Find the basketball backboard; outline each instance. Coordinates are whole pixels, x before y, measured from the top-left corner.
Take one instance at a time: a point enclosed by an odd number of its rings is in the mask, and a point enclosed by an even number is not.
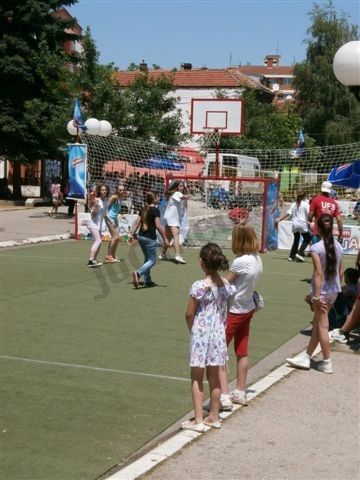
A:
[[[222,135],[240,135],[243,131],[243,101],[240,99],[201,99],[193,98],[191,104],[191,134],[204,134],[216,129],[221,130]]]

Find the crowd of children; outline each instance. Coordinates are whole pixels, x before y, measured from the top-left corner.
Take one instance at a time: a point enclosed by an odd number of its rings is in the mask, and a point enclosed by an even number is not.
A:
[[[247,405],[246,386],[248,367],[248,341],[251,321],[256,311],[255,290],[263,270],[258,243],[254,229],[249,223],[239,223],[234,225],[232,233],[232,250],[235,257],[230,266],[227,259],[217,244],[208,242],[200,251],[200,266],[206,278],[194,282],[190,289],[186,320],[190,333],[190,352],[191,388],[195,417],[182,425],[183,429],[201,432],[208,426],[217,429],[221,428],[219,410],[232,410],[234,404]],[[323,360],[316,364],[317,370],[329,374],[334,372],[330,357],[329,328],[340,327],[333,331],[333,339],[343,343],[347,341],[350,330],[360,323],[359,288],[360,253],[358,254],[355,267],[343,271],[342,261],[343,251],[340,242],[334,237],[333,230],[334,215],[326,213],[316,217],[316,231],[318,238],[310,247],[313,269],[310,295],[305,298],[314,314],[312,333],[306,352],[287,360],[288,365],[302,369],[310,369],[313,353],[320,342]],[[186,202],[188,197],[185,184],[175,181],[168,191],[163,193],[169,202],[165,214],[165,229],[160,221],[160,212],[158,208],[158,196],[155,192],[147,191],[137,219],[131,227],[129,245],[134,246],[138,242],[144,255],[144,264],[132,274],[132,284],[137,289],[142,276],[146,287],[155,286],[150,273],[157,260],[157,231],[163,239],[163,249],[159,258],[165,259],[170,240],[174,240],[176,258],[181,255],[176,237],[179,233],[179,215],[181,202]],[[105,262],[117,262],[116,249],[119,241],[118,230],[118,218],[125,193],[125,185],[120,183],[110,198],[108,185],[100,184],[89,195],[90,222],[89,226],[93,239],[88,266],[92,268],[102,265],[96,260],[101,244],[101,225],[104,219],[111,234],[111,240]],[[287,214],[296,220],[294,233],[306,233],[308,208],[303,203],[304,195],[300,193]],[[233,340],[237,363],[236,388],[229,392],[227,369],[228,347]],[[204,383],[205,372],[209,384],[210,392],[209,412],[203,417]],[[300,234],[294,240],[290,258],[296,258]],[[220,271],[228,271],[225,277],[220,276]],[[340,287],[344,273],[345,285]],[[182,258],[177,263],[186,263]],[[305,244],[309,240],[305,235]]]

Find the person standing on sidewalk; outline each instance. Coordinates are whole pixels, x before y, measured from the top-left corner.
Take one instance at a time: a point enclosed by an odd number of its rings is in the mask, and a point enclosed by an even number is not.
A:
[[[182,423],[182,429],[200,432],[205,431],[205,425],[219,429],[221,425],[219,418],[220,387],[219,378],[219,369],[224,368],[227,360],[227,351],[225,331],[227,308],[228,299],[235,289],[227,281],[220,276],[219,271],[227,270],[229,265],[227,259],[223,254],[221,249],[216,243],[207,243],[200,251],[200,265],[205,274],[205,279],[194,282],[190,289],[190,296],[186,312],[186,322],[190,332],[190,349],[191,388],[195,419]],[[208,416],[203,420],[204,377],[205,369],[210,389],[210,411]]]
[[[292,221],[292,230],[294,238],[290,253],[288,260],[293,261],[296,259],[304,263],[304,257],[306,248],[310,244],[312,235],[309,230],[308,217],[309,209],[309,205],[306,201],[306,193],[302,191],[303,192],[298,193],[295,201],[285,215],[276,221],[276,226],[280,222],[290,217]],[[301,235],[303,237],[303,241],[299,250],[298,249]]]
[[[227,347],[234,338],[234,347],[237,360],[237,377],[235,390],[229,393],[227,368],[221,368],[219,373],[221,388],[221,397],[220,402],[222,410],[232,410],[233,403],[247,405],[247,399],[245,390],[248,370],[248,342],[251,320],[255,312],[256,306],[253,298],[256,285],[261,277],[263,270],[262,261],[258,253],[259,248],[256,234],[252,226],[248,223],[234,226],[232,233],[232,250],[236,256],[230,267],[230,271],[226,277],[227,281],[235,286],[235,294],[229,299],[229,309],[226,327],[226,339]]]
[[[322,215],[327,214],[336,219],[338,227],[338,237],[337,239],[340,244],[342,244],[343,238],[343,222],[342,218],[337,201],[330,197],[330,193],[332,190],[332,185],[329,181],[324,181],[321,186],[321,194],[314,196],[311,201],[310,206],[308,218],[310,224],[314,221],[315,226],[313,233],[314,235],[313,240],[313,244],[320,239],[318,234],[317,223],[319,219]]]
[[[314,314],[313,326],[311,338],[308,346],[306,352],[292,358],[287,358],[286,361],[290,366],[301,369],[310,369],[311,357],[320,342],[323,357],[323,361],[318,363],[317,369],[323,373],[332,374],[333,370],[330,354],[329,333],[328,334],[329,321],[328,314],[338,295],[341,290],[341,279],[343,272],[342,262],[343,250],[339,242],[335,241],[333,234],[333,217],[327,214],[320,216],[317,222],[317,227],[321,240],[313,245],[310,250],[314,269],[311,287],[311,298]]]
[[[132,272],[132,281],[134,288],[138,288],[141,276],[144,276],[144,287],[151,287],[157,285],[152,281],[150,269],[156,264],[157,250],[157,238],[156,231],[158,231],[162,238],[165,246],[169,244],[160,221],[160,212],[156,205],[157,201],[155,194],[152,192],[147,192],[145,196],[145,202],[136,221],[135,221],[130,230],[130,245],[134,246],[133,236],[139,227],[139,232],[137,235],[137,239],[144,255],[144,264],[136,271]]]

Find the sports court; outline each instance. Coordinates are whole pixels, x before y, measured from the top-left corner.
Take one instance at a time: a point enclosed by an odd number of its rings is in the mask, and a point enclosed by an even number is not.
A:
[[[5,478],[67,479],[74,478],[83,479],[96,478],[137,450],[188,413],[192,409],[187,358],[188,338],[184,315],[189,285],[202,276],[198,263],[198,249],[185,249],[183,253],[188,263],[184,266],[166,262],[157,263],[153,275],[158,287],[134,290],[130,282],[130,272],[137,267],[142,258],[139,247],[132,249],[122,243],[118,253],[125,261],[95,269],[86,269],[89,241],[68,241],[2,250],[3,281],[2,296],[2,422],[4,473]],[[291,338],[309,323],[311,315],[303,301],[312,269],[310,262],[295,264],[287,262],[286,251],[263,254],[264,275],[259,289],[265,298],[266,306],[253,320],[249,359],[253,365]],[[345,267],[352,264],[352,256],[346,256]],[[234,363],[229,367],[234,374]]]

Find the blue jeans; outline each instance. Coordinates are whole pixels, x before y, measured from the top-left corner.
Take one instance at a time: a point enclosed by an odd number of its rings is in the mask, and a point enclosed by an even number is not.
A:
[[[156,264],[157,250],[157,241],[149,238],[138,235],[137,238],[144,255],[144,263],[137,271],[139,277],[144,276],[144,280],[145,284],[152,282],[151,278],[150,269]]]

